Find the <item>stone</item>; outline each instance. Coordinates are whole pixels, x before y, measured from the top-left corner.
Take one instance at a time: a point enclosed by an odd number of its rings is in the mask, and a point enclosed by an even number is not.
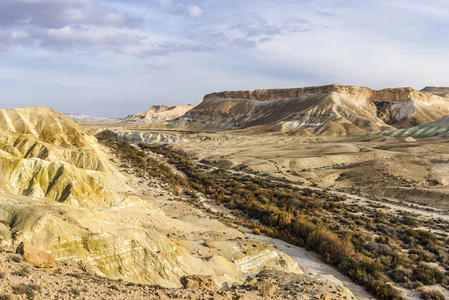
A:
[[[268,279],[261,281],[257,282],[256,286],[258,291],[261,295],[263,297],[272,297],[273,295],[276,291],[278,286],[276,282],[272,279]]]
[[[209,248],[216,248],[216,245],[210,242],[205,242],[205,246],[207,246]]]
[[[53,267],[55,263],[55,259],[52,255],[48,253],[38,249],[26,243],[21,242],[17,248],[15,252],[23,256],[23,260],[31,264],[36,267],[41,268],[49,268]]]
[[[244,283],[244,286],[252,286],[256,284],[257,283],[257,279],[255,278],[247,277],[247,278]]]
[[[180,280],[182,285],[186,289],[200,289],[206,291],[215,291],[219,288],[215,282],[212,276],[204,275],[185,275],[187,276],[182,276]]]

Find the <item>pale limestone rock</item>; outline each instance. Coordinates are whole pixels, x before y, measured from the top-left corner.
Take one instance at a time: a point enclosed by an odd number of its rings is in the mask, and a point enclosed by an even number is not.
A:
[[[50,268],[54,266],[55,262],[55,258],[50,254],[46,252],[40,250],[26,243],[21,242],[17,248],[15,253],[22,255],[23,260],[31,264],[36,267],[41,268]]]

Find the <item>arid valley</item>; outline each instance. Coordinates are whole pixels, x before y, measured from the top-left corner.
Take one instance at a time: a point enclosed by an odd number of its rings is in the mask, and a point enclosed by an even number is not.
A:
[[[119,120],[98,120],[72,115],[77,122],[62,114],[43,107],[0,110],[0,157],[2,162],[0,205],[0,299],[326,299],[446,299],[449,295],[449,213],[449,100],[447,88],[427,88],[421,91],[405,88],[378,90],[362,87],[331,85],[293,89],[223,92],[206,95],[202,101],[191,106],[159,105]]]

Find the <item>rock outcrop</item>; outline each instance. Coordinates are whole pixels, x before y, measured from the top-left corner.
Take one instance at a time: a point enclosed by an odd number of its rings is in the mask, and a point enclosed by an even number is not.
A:
[[[355,134],[400,128],[406,128],[435,120],[449,114],[449,99],[442,94],[438,94],[406,88],[383,89],[378,91],[365,87],[334,85],[327,86],[286,89],[223,92],[206,95],[202,103],[182,116],[168,123],[169,127],[203,131],[243,130],[251,132],[279,132],[298,135],[340,135]]]
[[[138,132],[130,130],[126,130],[118,128],[110,129],[105,129],[104,128],[96,130],[96,137],[101,138],[115,140],[119,140],[127,142],[132,144],[145,143],[151,144],[153,143],[164,144],[179,143],[188,142],[190,139],[178,133],[149,132]]]
[[[170,120],[175,118],[180,117],[190,110],[196,107],[200,102],[194,104],[182,105],[153,105],[149,110],[145,112],[129,115],[123,120],[128,121],[134,121],[146,123],[157,123]]]
[[[52,268],[55,264],[55,258],[50,254],[46,252],[40,250],[26,243],[21,242],[17,248],[16,253],[22,255],[23,260],[31,264],[36,267],[41,268]]]
[[[0,110],[0,162],[2,171],[0,177],[0,189],[4,192],[20,195],[51,199],[59,202],[63,202],[82,207],[108,207],[124,199],[116,192],[125,189],[123,177],[111,163],[94,136],[68,117],[47,108],[37,107],[30,107],[21,109]]]

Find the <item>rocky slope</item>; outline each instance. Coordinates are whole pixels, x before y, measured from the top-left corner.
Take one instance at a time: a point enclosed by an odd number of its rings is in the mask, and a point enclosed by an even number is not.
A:
[[[377,133],[373,134],[379,135],[383,135],[397,137],[427,138],[435,137],[442,138],[449,138],[449,115],[435,121],[423,124],[409,128],[405,129],[401,129],[390,131],[384,131]]]
[[[70,259],[89,263],[93,273],[110,278],[159,285],[165,287],[181,287],[180,277],[187,275],[208,275],[220,287],[244,282],[247,274],[255,274],[267,268],[302,273],[296,263],[291,258],[269,245],[247,240],[243,233],[208,217],[204,212],[193,210],[190,206],[174,200],[173,194],[156,179],[138,178],[131,174],[122,174],[112,162],[114,158],[100,145],[92,134],[64,115],[45,108],[30,107],[22,109],[0,110],[0,160],[2,169],[0,181],[0,240],[3,245],[13,248],[23,241],[50,253],[58,260]],[[170,202],[176,202],[175,207],[182,208],[182,215],[167,216],[163,210]]]
[[[134,121],[146,123],[157,123],[169,120],[180,117],[190,110],[196,107],[199,103],[184,105],[153,105],[149,110],[145,112],[129,115],[123,120],[128,121]]]
[[[0,299],[129,299],[240,299],[244,298],[258,300],[264,299],[268,296],[272,299],[315,299],[316,294],[325,299],[340,299],[344,297],[348,299],[355,299],[343,287],[328,283],[321,279],[309,277],[305,275],[294,274],[276,271],[264,271],[255,278],[249,278],[244,285],[235,286],[229,290],[221,291],[213,284],[207,276],[202,277],[198,276],[185,277],[187,283],[185,287],[167,289],[141,284],[137,284],[95,276],[90,270],[89,265],[69,260],[58,261],[53,269],[39,269],[31,267],[28,263],[20,260],[20,256],[13,253],[13,249],[1,249],[0,254],[0,273],[2,277],[0,284]]]
[[[122,177],[111,163],[93,135],[63,114],[57,113],[47,108],[29,107],[22,109],[16,109],[0,110],[0,160],[2,172],[0,176],[0,188],[3,192],[49,199],[60,202],[64,202],[83,207],[105,207],[119,202],[121,198],[116,191],[125,188]]]
[[[265,132],[281,132],[289,134],[310,136],[315,135],[329,135],[334,136],[404,128],[432,121],[449,114],[449,99],[444,94],[419,91],[409,88],[384,89],[379,91],[364,87],[333,85],[326,86],[286,89],[223,92],[206,95],[202,103],[182,116],[168,123],[169,127],[203,131],[243,130],[254,133]]]

